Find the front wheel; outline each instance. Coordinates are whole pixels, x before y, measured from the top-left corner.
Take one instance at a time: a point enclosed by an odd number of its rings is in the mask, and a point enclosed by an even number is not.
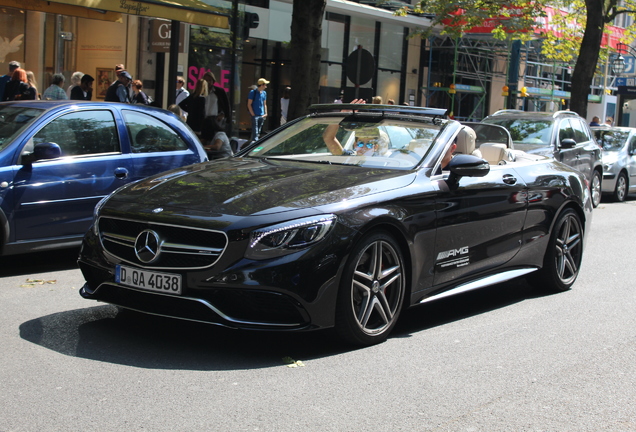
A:
[[[579,216],[573,209],[566,209],[559,217],[553,229],[544,259],[544,267],[536,273],[536,282],[540,283],[550,289],[557,292],[569,290],[579,274],[583,253],[583,226]]]
[[[366,346],[384,342],[398,319],[405,296],[405,286],[404,261],[399,247],[393,237],[383,231],[365,236],[353,249],[344,271],[339,290],[336,317],[337,330],[341,337],[350,343]]]
[[[621,202],[625,201],[627,194],[628,186],[628,182],[627,177],[623,171],[618,176],[614,193],[614,197],[615,201]]]
[[[602,192],[601,188],[602,182],[601,172],[594,170],[590,186],[590,190],[592,201],[593,208],[597,208],[601,201]]]

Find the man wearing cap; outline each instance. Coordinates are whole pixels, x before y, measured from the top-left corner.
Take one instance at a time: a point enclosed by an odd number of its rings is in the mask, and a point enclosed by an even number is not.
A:
[[[123,70],[118,73],[118,80],[113,83],[108,89],[104,100],[108,102],[114,102],[131,103],[130,92],[129,88],[132,81],[132,77],[127,71]]]
[[[63,88],[65,78],[63,74],[57,73],[52,76],[52,82],[50,86],[43,92],[42,96],[42,100],[67,100],[68,98],[66,92]]]
[[[80,81],[80,85],[74,86],[71,90],[71,100],[91,100],[92,98],[93,86],[94,78],[88,74],[84,74]]]
[[[251,141],[258,140],[264,121],[267,116],[267,108],[266,101],[267,95],[265,89],[270,82],[263,78],[260,78],[257,82],[257,88],[251,91],[250,92],[248,98],[248,107],[252,120],[252,130]]]

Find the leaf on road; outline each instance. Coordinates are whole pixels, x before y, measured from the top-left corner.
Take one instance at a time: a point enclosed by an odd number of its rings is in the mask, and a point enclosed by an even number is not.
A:
[[[302,361],[296,361],[290,357],[287,356],[282,358],[283,362],[287,365],[287,367],[293,368],[298,367],[303,367],[305,366]]]
[[[50,280],[34,279],[27,279],[25,284],[19,285],[22,287],[33,287],[37,285],[52,284],[54,284],[58,281],[54,280]]]

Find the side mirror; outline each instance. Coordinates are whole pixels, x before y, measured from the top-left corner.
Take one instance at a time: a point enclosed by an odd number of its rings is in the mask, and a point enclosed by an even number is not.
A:
[[[574,139],[568,138],[561,141],[560,146],[561,148],[568,149],[576,147],[576,142]]]
[[[448,183],[451,188],[457,186],[460,178],[465,176],[468,177],[484,177],[490,172],[490,166],[488,162],[478,157],[471,155],[457,155],[452,158],[447,167],[451,172],[448,179]]]
[[[34,146],[33,152],[26,152],[22,154],[22,164],[29,165],[36,161],[41,160],[53,159],[61,157],[62,155],[61,149],[58,144],[50,142],[45,143],[39,143]]]

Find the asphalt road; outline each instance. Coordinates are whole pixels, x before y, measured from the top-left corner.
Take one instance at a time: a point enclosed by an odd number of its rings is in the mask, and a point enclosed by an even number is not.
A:
[[[604,203],[596,210],[579,279],[571,291],[550,296],[519,280],[431,303],[407,311],[386,344],[354,351],[336,342],[331,332],[280,334],[240,332],[160,318],[119,315],[114,307],[81,299],[77,291],[84,282],[74,263],[77,251],[0,258],[0,431],[489,431],[636,431],[636,294],[633,280],[636,200],[623,203]]]

